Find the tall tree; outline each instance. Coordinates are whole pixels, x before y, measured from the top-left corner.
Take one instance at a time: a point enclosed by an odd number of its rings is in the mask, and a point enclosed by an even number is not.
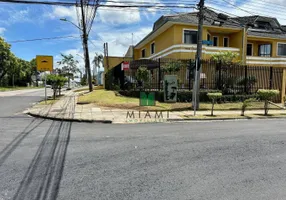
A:
[[[101,54],[95,53],[95,54],[94,58],[92,62],[93,62],[94,69],[96,69],[96,67],[98,68],[97,71],[97,76],[98,74],[97,81],[98,83],[99,79],[98,81],[99,77],[99,73],[100,65],[103,64],[103,55]],[[94,76],[93,78],[95,78]],[[95,74],[94,75],[95,77]]]
[[[57,63],[60,65],[62,65],[61,75],[62,75],[68,78],[68,88],[70,88],[70,79],[74,77],[74,74],[78,72],[79,70],[77,66],[78,62],[78,61],[74,59],[73,55],[70,54],[68,55],[61,54],[62,58],[62,60]]]

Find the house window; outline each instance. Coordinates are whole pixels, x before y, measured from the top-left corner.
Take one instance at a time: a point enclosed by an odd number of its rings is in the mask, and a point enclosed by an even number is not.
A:
[[[213,46],[218,46],[218,38],[219,37],[215,36],[213,38]]]
[[[151,46],[150,50],[151,48],[151,54],[154,54],[155,52],[155,43],[152,43]]]
[[[253,56],[253,45],[251,44],[247,44],[247,56]]]
[[[184,30],[184,43],[187,44],[197,44],[197,31],[191,30]]]
[[[144,48],[141,52],[141,56],[143,59],[146,55],[146,52]]]
[[[278,47],[277,54],[279,56],[286,56],[286,43],[278,43]]]
[[[224,37],[223,42],[223,46],[225,47],[229,47],[229,38],[228,37]]]
[[[258,55],[260,56],[267,57],[271,57],[271,44],[261,44],[263,45],[259,45],[258,52],[259,50]]]
[[[209,34],[207,34],[207,41],[211,41],[211,35]],[[208,45],[209,47],[209,44]]]

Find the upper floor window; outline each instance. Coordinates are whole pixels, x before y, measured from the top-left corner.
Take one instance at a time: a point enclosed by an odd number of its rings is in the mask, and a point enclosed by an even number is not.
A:
[[[154,41],[151,45],[150,52],[151,50],[151,54],[154,54],[155,52],[155,45]]]
[[[215,36],[213,38],[213,46],[218,46],[218,38],[219,37]]]
[[[144,48],[141,52],[141,56],[143,59],[146,55],[146,50]]]
[[[254,25],[255,28],[269,30],[273,30],[273,29],[270,23],[269,22],[261,21],[256,21]]]
[[[247,56],[253,56],[253,44],[249,43],[247,45]]]
[[[278,43],[278,47],[277,54],[279,56],[286,56],[286,43]]]
[[[229,38],[228,37],[224,37],[223,40],[223,46],[225,47],[229,47]]]
[[[195,30],[184,30],[184,43],[187,44],[197,44],[197,31]]]
[[[271,44],[261,44],[263,45],[259,45],[258,52],[259,50],[258,55],[260,56],[267,57],[271,57]]]

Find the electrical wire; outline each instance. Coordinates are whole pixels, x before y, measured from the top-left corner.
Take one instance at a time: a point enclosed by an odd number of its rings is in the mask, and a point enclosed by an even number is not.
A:
[[[7,41],[7,43],[15,43],[30,42],[36,41],[49,40],[61,39],[70,38],[77,38],[77,39],[80,37],[70,36],[60,36],[56,37],[52,37],[42,38],[31,39],[17,40],[11,41]]]

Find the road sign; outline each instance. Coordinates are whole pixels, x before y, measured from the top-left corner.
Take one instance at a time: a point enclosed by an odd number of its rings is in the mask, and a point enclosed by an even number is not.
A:
[[[153,92],[140,92],[140,106],[155,106],[155,93]]]
[[[36,60],[37,68],[38,71],[53,71],[53,56],[36,56]]]
[[[163,83],[164,91],[164,101],[167,102],[177,102],[177,91],[178,87],[177,76],[175,75],[165,75],[164,78],[164,85]]]
[[[204,40],[202,42],[203,45],[212,45],[214,43],[212,41]]]
[[[122,61],[121,68],[123,70],[129,70],[130,64],[129,62],[125,61],[123,63]]]

